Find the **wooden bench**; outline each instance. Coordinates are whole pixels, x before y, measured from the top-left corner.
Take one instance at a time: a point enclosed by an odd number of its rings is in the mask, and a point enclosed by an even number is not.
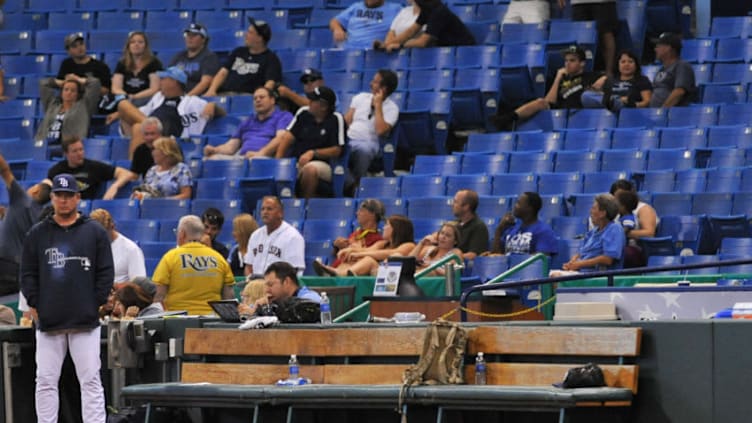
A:
[[[186,329],[184,350],[186,354],[200,357],[202,361],[184,361],[180,383],[134,385],[123,388],[123,396],[132,402],[154,405],[254,409],[254,422],[261,406],[288,406],[288,419],[298,408],[396,408],[403,371],[416,362],[421,350],[425,326],[393,327],[367,326],[335,327],[320,327],[243,331],[223,329]],[[637,391],[638,366],[626,362],[639,356],[641,328],[601,326],[595,327],[488,325],[469,328],[465,373],[467,383],[474,381],[474,355],[481,350],[487,357],[487,385],[416,386],[410,389],[405,399],[405,412],[413,406],[434,407],[440,422],[445,409],[529,410],[558,412],[562,421],[568,409],[582,407],[628,407]],[[586,361],[594,361],[602,367],[608,388],[555,389],[551,384],[562,380],[568,368],[581,365]],[[287,375],[287,359],[292,352],[300,358],[300,375],[311,379],[312,385],[293,387],[278,387],[273,384]]]

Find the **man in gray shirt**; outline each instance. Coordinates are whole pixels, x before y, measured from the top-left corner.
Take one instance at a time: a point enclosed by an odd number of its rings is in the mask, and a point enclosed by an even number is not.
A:
[[[649,107],[662,107],[685,106],[694,100],[696,92],[695,76],[692,66],[687,62],[680,59],[682,40],[677,34],[663,33],[656,42],[655,51],[656,57],[662,64],[653,81],[653,92]]]
[[[208,48],[209,38],[208,30],[203,25],[196,23],[192,23],[183,31],[185,42],[186,50],[180,52],[175,55],[170,62],[169,66],[176,66],[182,69],[187,75],[186,91],[187,95],[201,96],[210,86],[214,75],[219,69],[219,63],[217,55]]]

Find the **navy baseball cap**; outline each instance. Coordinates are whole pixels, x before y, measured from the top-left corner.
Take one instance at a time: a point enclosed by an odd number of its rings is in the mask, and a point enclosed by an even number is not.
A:
[[[252,17],[248,17],[249,25],[254,27],[256,31],[265,41],[267,44],[270,40],[272,35],[271,26],[265,21],[261,20],[257,20]]]
[[[655,42],[658,45],[662,44],[667,45],[671,47],[676,51],[680,51],[682,48],[682,41],[681,37],[677,34],[665,32],[660,35]]]
[[[57,175],[53,177],[53,181],[52,192],[64,192],[79,193],[78,183],[74,176],[70,174],[63,173]]]
[[[70,34],[69,34],[65,37],[64,41],[64,45],[66,50],[74,43],[77,41],[85,41],[84,34],[81,32],[75,32]]]
[[[198,23],[191,23],[184,31],[184,33],[198,34],[205,38],[208,38],[208,31],[205,26],[202,25]]]
[[[312,101],[322,101],[326,102],[330,106],[332,111],[333,111],[336,104],[336,95],[333,90],[325,86],[315,87],[311,92],[307,93],[307,97]]]
[[[580,60],[581,61],[585,61],[586,59],[586,53],[580,46],[576,45],[571,45],[561,52],[563,56],[572,55],[576,55]]]
[[[301,83],[313,82],[313,81],[322,79],[323,75],[318,69],[312,68],[307,68],[302,71],[300,78]]]

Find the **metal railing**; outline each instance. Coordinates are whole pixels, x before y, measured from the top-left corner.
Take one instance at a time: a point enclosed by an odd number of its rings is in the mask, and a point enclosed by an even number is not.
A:
[[[418,272],[416,272],[414,276],[416,279],[424,276],[428,274],[434,270],[441,267],[448,262],[453,261],[460,265],[464,264],[464,259],[455,254],[449,254],[437,261],[432,263],[427,267]]]
[[[518,281],[501,282],[481,284],[473,286],[463,291],[460,297],[460,307],[466,308],[468,299],[471,293],[490,290],[514,288],[535,285],[541,285],[585,279],[589,279],[603,277],[607,277],[607,286],[614,286],[614,277],[676,270],[685,270],[712,267],[717,267],[747,264],[752,264],[752,258],[712,262],[677,265],[672,265],[623,269],[580,273],[572,275],[557,277],[547,277]],[[461,320],[466,322],[466,313],[461,313]],[[491,280],[499,279],[498,277]]]

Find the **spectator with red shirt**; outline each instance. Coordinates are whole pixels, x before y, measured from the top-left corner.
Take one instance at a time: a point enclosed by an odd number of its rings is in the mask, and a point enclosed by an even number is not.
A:
[[[349,253],[358,251],[372,246],[378,243],[382,244],[386,243],[378,229],[379,222],[383,219],[385,212],[384,204],[380,201],[375,199],[368,199],[362,202],[356,213],[356,217],[359,225],[347,238],[340,237],[334,240],[333,245],[338,257],[332,264],[331,267],[324,266],[321,262],[314,262],[314,269],[320,276],[337,274],[335,270],[343,261],[341,257]]]

